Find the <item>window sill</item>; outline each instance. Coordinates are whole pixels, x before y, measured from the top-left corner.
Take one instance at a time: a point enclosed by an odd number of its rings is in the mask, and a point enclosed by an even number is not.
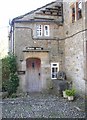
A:
[[[77,21],[83,18],[81,17],[77,19]]]
[[[73,22],[70,23],[73,24],[73,25],[79,21],[82,20],[82,17],[78,19]]]
[[[50,78],[53,80],[57,80],[57,78]]]
[[[34,39],[39,40],[46,40],[53,39],[49,36],[47,37],[43,36],[45,37],[34,37]]]

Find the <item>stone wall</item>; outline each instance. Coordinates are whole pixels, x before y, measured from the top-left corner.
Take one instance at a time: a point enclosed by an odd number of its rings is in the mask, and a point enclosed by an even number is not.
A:
[[[71,22],[71,9],[70,7],[71,3],[69,3],[69,0],[67,0],[67,2],[64,1],[63,4],[63,12],[64,22],[62,26],[58,26],[60,25],[54,22],[23,22],[23,20],[30,20],[30,18],[32,19],[36,17],[43,18],[47,18],[58,20],[62,19],[58,17],[48,16],[44,16],[36,14],[35,14],[37,11],[36,11],[32,14],[28,14],[17,20],[22,20],[22,22],[19,22],[15,23],[14,30],[14,36],[15,44],[14,49],[15,47],[15,53],[17,56],[18,61],[19,69],[23,69],[21,67],[21,61],[19,60],[23,60],[25,59],[24,57],[23,50],[27,47],[41,47],[45,50],[49,50],[49,64],[52,62],[59,62],[59,70],[61,70],[65,72],[67,77],[67,80],[73,81],[73,86],[81,93],[85,93],[85,81],[87,78],[87,37],[87,31],[84,29],[87,29],[87,16],[86,18],[87,11],[86,9],[87,5],[87,1],[86,4],[82,3],[82,18],[78,20],[76,20],[76,18],[74,23]],[[47,37],[37,38],[36,33],[36,31],[35,26],[38,24],[45,25],[49,25],[50,27],[50,35],[47,39]],[[43,8],[39,9],[38,9],[38,13],[39,11]],[[51,68],[48,69],[51,70]],[[49,72],[45,73],[48,74],[48,73]],[[51,79],[50,76],[49,79]],[[54,4],[55,6],[55,3]]]
[[[62,38],[63,34],[63,28],[61,25],[60,28],[57,24],[45,23],[41,23],[40,24],[44,25],[42,24],[49,24],[50,28],[50,37],[46,38],[42,37],[40,40],[40,38],[36,38],[34,37],[35,35],[35,25],[38,24],[40,23],[28,23],[27,24],[21,23],[17,24],[19,23],[15,24],[14,36],[15,42],[15,53],[17,56],[19,67],[20,70],[20,64],[21,64],[20,60],[22,59],[22,60],[24,59],[23,50],[27,47],[43,47],[41,48],[46,49],[50,51],[49,54],[50,62],[59,62],[60,64],[60,69],[62,69],[64,64],[64,55],[61,54],[61,52],[64,53],[64,41],[58,41],[58,38]],[[33,29],[33,34],[32,32]],[[25,28],[26,27],[28,28]]]
[[[59,70],[62,70],[64,65],[64,41],[58,41],[58,39],[63,37],[63,27],[58,25],[59,24],[52,23],[47,22],[49,23],[47,23],[44,22],[40,23],[15,23],[14,35],[15,43],[15,53],[17,57],[18,65],[18,69],[21,70],[22,70],[22,68],[27,64],[22,65],[23,62],[27,60],[26,59],[25,55],[23,51],[24,49],[25,51],[26,47],[41,47],[44,49],[42,50],[47,50],[49,51],[48,56],[49,56],[49,60],[47,58],[45,61],[45,57],[46,53],[44,53],[44,56],[42,52],[42,57],[40,57],[41,54],[39,55],[37,51],[37,54],[34,54],[34,52],[31,53],[27,52],[27,56],[31,57],[31,56],[31,54],[33,55],[32,57],[36,57],[35,58],[39,57],[41,58],[42,66],[41,68],[42,70],[42,76],[43,90],[47,90],[51,88],[52,87],[51,74],[51,62],[59,62]],[[40,38],[36,38],[36,30],[35,28],[36,24],[47,25],[51,26],[50,27],[50,36],[48,38],[44,37]],[[25,88],[26,82],[26,76],[24,75],[20,75],[20,91],[27,91],[25,90],[26,86]],[[50,61],[48,62],[50,63],[46,63],[46,61]],[[42,59],[43,56],[44,59]]]
[[[85,87],[84,72],[84,65],[85,67],[84,60],[84,40],[85,32],[81,31],[85,29],[84,24],[84,15],[81,19],[77,20],[73,23],[70,21],[71,14],[70,16],[70,8],[71,10],[69,2],[68,2],[64,4],[64,27],[65,43],[65,70],[67,77],[67,79],[73,81],[73,87],[75,87],[75,89],[81,93],[85,93]]]

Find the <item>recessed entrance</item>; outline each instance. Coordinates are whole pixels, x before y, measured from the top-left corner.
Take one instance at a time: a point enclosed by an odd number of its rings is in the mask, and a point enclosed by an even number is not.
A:
[[[27,58],[26,61],[26,77],[27,89],[26,87],[27,91],[28,92],[37,92],[41,91],[42,86],[41,81],[41,60],[38,58]]]

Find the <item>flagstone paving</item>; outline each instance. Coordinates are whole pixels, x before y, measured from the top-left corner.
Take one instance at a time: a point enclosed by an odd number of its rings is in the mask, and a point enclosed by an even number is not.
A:
[[[5,118],[85,118],[85,99],[84,99],[80,97],[76,97],[76,99],[75,100],[71,102],[66,99],[65,99],[62,97],[61,97],[54,95],[49,95],[45,94],[47,95],[41,94],[35,94],[33,95],[29,95],[26,97],[14,98],[6,99],[2,100],[2,117]]]

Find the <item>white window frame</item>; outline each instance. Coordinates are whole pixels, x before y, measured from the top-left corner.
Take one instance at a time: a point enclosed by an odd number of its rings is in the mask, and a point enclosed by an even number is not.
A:
[[[78,7],[76,8],[77,12],[77,19],[78,21],[81,17],[82,19],[82,0],[80,0],[76,3],[78,3]]]
[[[49,37],[50,34],[49,25],[45,25],[37,24],[36,27],[36,37]]]
[[[78,3],[78,8],[82,10],[82,0],[79,0]]]
[[[44,36],[49,36],[49,25],[44,25]],[[46,28],[47,26],[47,30]]]
[[[36,28],[36,36],[38,37],[42,36],[43,32],[43,26],[41,25],[37,25]]]
[[[55,62],[56,63],[51,63],[51,79],[57,79],[57,75],[59,70],[59,63]],[[54,73],[53,71],[54,68]]]

